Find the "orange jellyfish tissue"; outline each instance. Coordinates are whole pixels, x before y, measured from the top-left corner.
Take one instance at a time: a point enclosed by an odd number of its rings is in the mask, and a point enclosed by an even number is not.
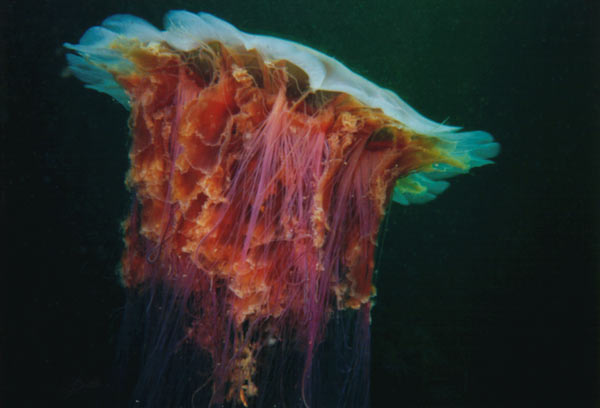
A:
[[[120,404],[148,407],[196,406],[201,407],[368,407],[369,369],[369,331],[375,249],[379,225],[391,198],[403,205],[431,200],[449,185],[444,179],[488,163],[498,150],[490,135],[482,131],[460,132],[459,128],[438,124],[421,116],[393,93],[357,75],[336,60],[304,45],[272,37],[248,34],[209,14],[173,11],[166,15],[164,32],[132,15],[115,15],[87,31],[78,44],[64,44],[75,53],[67,56],[71,72],[93,89],[111,95],[131,112],[130,170],[125,183],[134,194],[131,213],[123,224],[125,245],[121,266],[121,279],[130,294],[123,324],[123,350],[130,350],[117,385]]]

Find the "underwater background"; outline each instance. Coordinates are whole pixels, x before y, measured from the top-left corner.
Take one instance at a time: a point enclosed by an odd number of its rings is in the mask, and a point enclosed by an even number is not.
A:
[[[511,407],[556,406],[591,407],[599,404],[600,138],[600,10],[599,1],[436,0],[344,1],[104,1],[5,1],[0,8],[0,104],[2,229],[8,244],[3,244],[0,374],[0,406],[102,407],[107,384],[111,378],[125,294],[118,282],[117,269],[122,247],[120,224],[129,210],[129,194],[124,186],[128,146],[127,112],[107,96],[84,89],[79,81],[67,75],[63,41],[76,42],[86,30],[114,13],[132,13],[162,27],[162,15],[171,8],[210,12],[245,31],[288,38],[325,52],[379,85],[392,90],[423,115],[436,121],[489,131],[503,147],[495,163],[451,180],[450,189],[426,205],[404,207],[393,203],[385,225],[385,235],[378,258],[376,305],[372,314],[371,407]]]

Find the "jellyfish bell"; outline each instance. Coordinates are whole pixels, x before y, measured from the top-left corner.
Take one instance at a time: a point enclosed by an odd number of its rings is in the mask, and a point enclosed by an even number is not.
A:
[[[164,32],[132,15],[115,15],[87,31],[78,44],[67,44],[69,69],[90,88],[109,94],[130,111],[131,145],[127,185],[134,194],[131,213],[123,224],[125,247],[121,263],[121,278],[131,297],[123,326],[130,344],[139,347],[132,398],[145,406],[170,406],[180,403],[196,406],[368,406],[369,314],[375,289],[372,283],[378,228],[391,199],[405,205],[429,201],[449,186],[445,179],[489,162],[499,149],[488,133],[480,131],[467,132],[425,119],[393,93],[356,74],[336,60],[306,46],[278,38],[244,33],[210,14],[173,11],[166,15]]]

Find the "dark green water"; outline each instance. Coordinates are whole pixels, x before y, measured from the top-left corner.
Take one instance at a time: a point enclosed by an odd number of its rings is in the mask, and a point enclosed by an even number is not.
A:
[[[598,405],[600,224],[600,15],[598,1],[454,1],[426,0],[301,2],[233,1],[103,1],[6,2],[0,11],[0,120],[2,175],[2,227],[6,240],[2,283],[0,406],[96,406],[111,370],[124,294],[117,284],[116,269],[121,249],[119,222],[128,211],[128,196],[122,181],[127,167],[127,113],[107,96],[86,90],[75,79],[60,77],[65,66],[63,41],[76,42],[86,29],[115,13],[134,13],[160,26],[163,14],[171,8],[210,12],[249,32],[275,35],[301,42],[332,55],[357,72],[394,91],[428,118],[491,132],[503,147],[496,163],[451,180],[451,188],[432,203],[420,206],[392,206],[377,280],[378,294],[372,328],[372,407],[472,406],[476,407],[593,406]]]

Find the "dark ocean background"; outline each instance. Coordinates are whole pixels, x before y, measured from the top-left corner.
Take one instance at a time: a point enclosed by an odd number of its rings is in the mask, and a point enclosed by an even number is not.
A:
[[[380,257],[377,304],[372,313],[371,407],[593,407],[599,404],[600,136],[600,9],[598,1],[463,0],[317,1],[4,1],[0,7],[0,47],[1,227],[4,236],[2,276],[0,407],[98,407],[111,374],[125,294],[115,275],[122,247],[120,223],[128,211],[129,197],[124,185],[128,145],[127,112],[109,97],[84,88],[78,80],[65,76],[65,41],[76,43],[85,30],[115,13],[132,13],[162,27],[162,15],[171,8],[210,12],[248,32],[275,35],[309,45],[339,59],[351,69],[398,94],[422,114],[436,121],[490,131],[503,148],[495,163],[451,180],[451,188],[430,204],[407,207],[393,204]]]

